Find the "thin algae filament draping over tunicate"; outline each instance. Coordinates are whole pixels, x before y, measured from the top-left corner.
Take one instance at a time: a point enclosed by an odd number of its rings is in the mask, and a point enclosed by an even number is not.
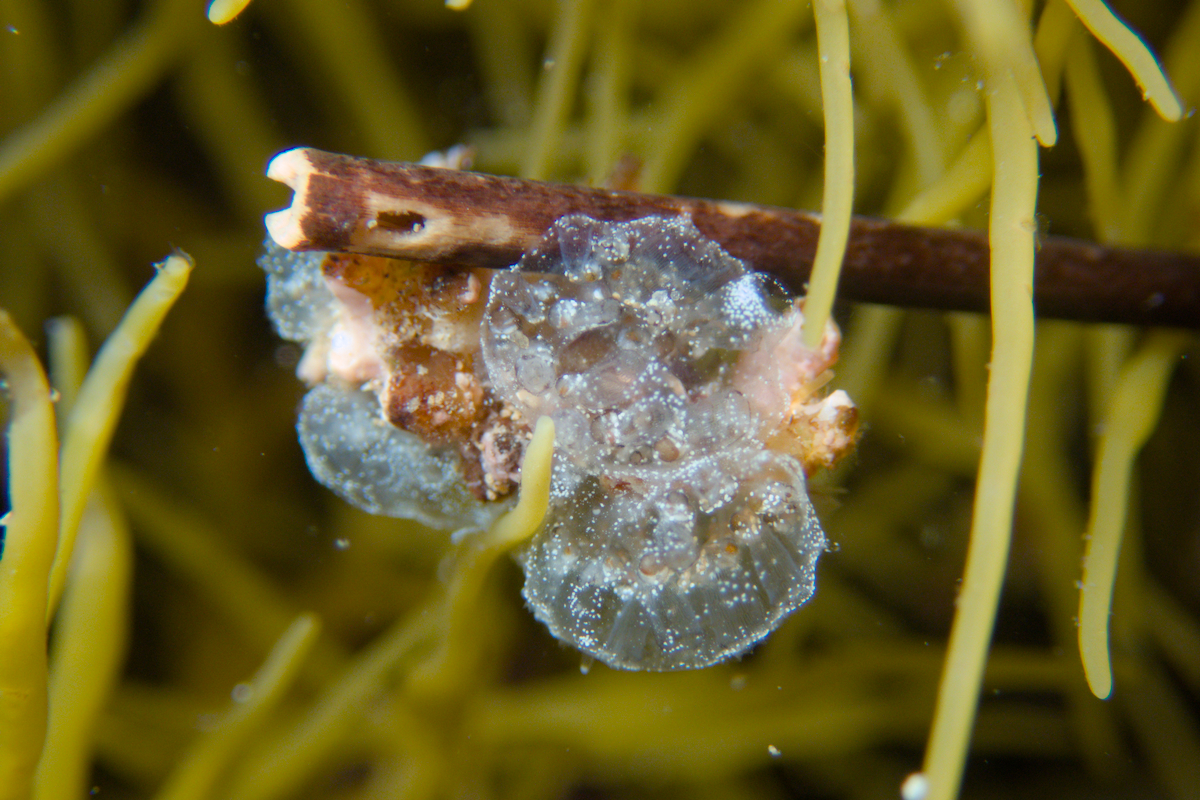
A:
[[[526,575],[524,595],[535,615],[559,638],[613,666],[628,669],[671,670],[707,666],[748,650],[813,594],[816,562],[827,543],[806,492],[805,470],[843,453],[853,440],[854,408],[841,391],[816,399],[840,339],[831,323],[818,351],[802,347],[802,306],[700,233],[687,216],[614,223],[578,215],[561,218],[513,270],[484,274],[478,287],[463,278],[451,299],[416,302],[400,276],[406,262],[331,254],[291,254],[270,244],[261,264],[268,273],[268,307],[280,335],[309,344],[300,374],[315,385],[302,404],[298,431],[310,466],[318,480],[358,507],[442,527],[486,527],[510,506],[511,476],[537,419],[549,415],[556,429],[549,508],[543,527],[516,553]],[[423,352],[429,364],[400,363]],[[419,374],[423,396],[410,391]],[[346,353],[366,346],[370,355]]]

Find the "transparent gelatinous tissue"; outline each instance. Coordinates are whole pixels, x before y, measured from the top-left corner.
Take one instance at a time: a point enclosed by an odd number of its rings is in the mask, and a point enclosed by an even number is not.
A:
[[[414,519],[435,528],[486,527],[495,519],[497,510],[478,501],[465,487],[458,455],[453,449],[428,445],[415,435],[394,427],[381,418],[378,401],[372,393],[320,384],[309,391],[302,403],[298,424],[299,438],[311,471],[321,483],[358,508],[374,514]]]
[[[794,456],[766,446],[786,410],[749,393],[743,363],[797,323],[796,309],[778,303],[764,280],[699,233],[688,218],[651,218],[616,224],[571,215],[557,221],[544,242],[511,271],[493,277],[483,331],[483,355],[494,392],[530,419],[549,414],[557,428],[549,514],[543,528],[518,555],[526,574],[525,597],[535,615],[560,639],[618,668],[660,670],[703,667],[746,651],[813,594],[816,560],[827,543],[807,496],[803,468]],[[753,384],[786,382],[786,364],[774,374],[754,376]],[[760,394],[770,398],[787,397],[783,390]]]
[[[280,337],[293,341],[306,343],[316,338],[329,327],[335,313],[335,298],[326,285],[321,272],[321,264],[326,254],[318,252],[299,253],[284,249],[268,238],[263,254],[259,257],[258,264],[267,274],[267,312]]]

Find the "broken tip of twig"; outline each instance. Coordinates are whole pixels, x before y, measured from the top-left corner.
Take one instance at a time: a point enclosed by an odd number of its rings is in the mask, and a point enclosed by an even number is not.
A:
[[[301,177],[310,173],[312,169],[312,162],[309,156],[309,148],[298,147],[279,153],[269,162],[266,173],[268,178],[283,183],[295,191],[299,190],[298,184]]]
[[[267,214],[264,219],[265,226],[272,239],[281,246],[288,249],[299,249],[305,241],[301,221],[310,214],[305,201],[308,177],[314,172],[307,148],[293,148],[277,155],[268,164],[266,177],[284,184],[294,192],[293,203],[286,208]]]

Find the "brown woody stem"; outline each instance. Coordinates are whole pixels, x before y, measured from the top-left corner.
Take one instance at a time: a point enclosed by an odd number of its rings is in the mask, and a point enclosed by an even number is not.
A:
[[[267,230],[281,246],[295,250],[345,251],[474,267],[503,268],[513,264],[537,243],[556,218],[575,212],[616,222],[656,215],[688,214],[700,231],[758,270],[777,276],[791,291],[802,293],[810,271],[820,228],[818,215],[772,207],[562,185],[403,163],[390,163],[300,148],[281,153],[270,164],[267,174],[295,191],[292,207],[267,215]],[[1200,328],[1200,255],[1109,247],[1053,235],[1042,240],[1037,257],[1034,299],[1040,316],[1085,321]],[[986,234],[975,230],[927,228],[859,217],[853,219],[838,295],[847,300],[911,307],[984,312],[989,308],[989,249]]]

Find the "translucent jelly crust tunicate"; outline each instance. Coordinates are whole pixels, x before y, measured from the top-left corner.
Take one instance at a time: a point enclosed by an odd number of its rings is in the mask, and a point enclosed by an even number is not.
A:
[[[326,285],[321,272],[321,264],[326,254],[317,252],[299,253],[284,249],[268,238],[257,264],[267,273],[267,297],[266,302],[268,314],[279,336],[292,341],[308,343],[331,325],[335,312],[335,298]]]
[[[798,311],[776,299],[771,285],[699,233],[687,218],[656,218],[613,224],[576,216],[562,218],[514,270],[493,277],[482,328],[480,377],[495,401],[515,410],[530,425],[543,414],[557,423],[550,506],[544,527],[518,555],[526,575],[525,598],[554,635],[617,668],[663,670],[702,667],[746,651],[813,594],[816,561],[826,542],[807,496],[803,471],[796,458],[763,445],[784,419],[786,408],[761,399],[788,396],[782,388],[745,397],[738,387],[782,383],[787,368],[758,352],[766,339],[796,324]],[[353,505],[372,513],[411,518],[439,528],[488,527],[511,503],[478,501],[465,485],[458,451],[432,445],[385,422],[376,394],[317,369],[308,379],[321,381],[304,397],[297,429],[313,476]],[[304,343],[320,357],[343,311],[321,272],[326,253],[294,254],[269,243],[260,263],[268,275],[268,311],[281,337]]]
[[[375,394],[329,379],[311,389],[301,404],[297,429],[307,463],[317,480],[353,505],[370,513],[414,519],[435,528],[487,527],[508,505],[501,503],[485,504],[474,498],[464,484],[458,454],[451,448],[430,446],[415,435],[389,425],[383,418]],[[258,263],[267,273],[267,309],[280,337],[308,344],[327,336],[337,317],[338,302],[322,277],[321,266],[326,253],[292,253],[269,241]]]
[[[381,417],[378,400],[371,393],[318,383],[303,399],[298,422],[299,437],[310,469],[320,482],[355,506],[370,513],[414,519],[434,528],[488,527],[505,504],[484,505],[471,494],[464,483],[458,453],[450,449],[431,447],[413,434],[391,426]]]
[[[484,320],[482,350],[493,392],[531,420],[548,413],[556,423],[556,438],[550,507],[544,527],[518,555],[526,575],[524,594],[533,612],[557,637],[617,668],[660,670],[702,667],[746,651],[813,594],[816,561],[826,542],[807,495],[800,462],[762,444],[786,409],[755,409],[735,387],[738,361],[761,345],[764,336],[794,322],[791,306],[779,307],[768,283],[699,232],[688,218],[651,218],[616,224],[571,215],[561,219],[516,269],[494,276]]]

